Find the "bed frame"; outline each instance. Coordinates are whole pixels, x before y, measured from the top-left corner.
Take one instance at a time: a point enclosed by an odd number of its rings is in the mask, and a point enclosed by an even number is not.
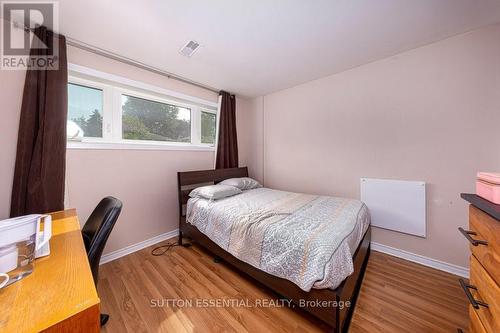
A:
[[[313,289],[309,292],[305,292],[292,282],[269,274],[250,265],[238,259],[220,247],[194,226],[186,222],[186,205],[189,198],[188,193],[196,187],[213,184],[229,178],[242,177],[248,177],[248,167],[236,168],[182,172],[178,172],[179,218],[179,242],[182,246],[183,238],[188,238],[197,243],[236,268],[245,273],[278,294],[298,304],[299,300],[329,302],[324,304],[336,304],[350,302],[350,307],[345,306],[341,308],[336,306],[324,307],[316,306],[300,307],[329,325],[335,333],[347,332],[356,301],[369,257],[371,233],[369,227],[353,256],[354,268],[354,273],[345,279],[335,290],[327,289]]]

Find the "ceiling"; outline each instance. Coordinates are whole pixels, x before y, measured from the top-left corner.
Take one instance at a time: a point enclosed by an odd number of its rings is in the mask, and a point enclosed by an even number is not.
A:
[[[222,89],[247,97],[263,95],[377,60],[483,26],[500,21],[500,0],[255,0],[251,1],[237,0],[142,0],[60,0],[60,31],[67,36],[215,88]],[[201,47],[190,59],[177,52],[190,39],[200,42]]]

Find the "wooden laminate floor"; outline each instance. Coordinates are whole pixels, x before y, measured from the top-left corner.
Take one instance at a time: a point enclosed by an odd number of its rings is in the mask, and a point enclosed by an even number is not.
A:
[[[102,332],[259,332],[324,332],[329,328],[308,314],[285,307],[270,307],[266,300],[276,300],[277,296],[252,280],[223,263],[214,263],[212,256],[200,247],[194,246],[190,248],[175,247],[163,256],[155,257],[150,254],[150,247],[101,266],[98,289],[101,300],[102,311],[112,316]],[[457,327],[468,328],[467,301],[455,276],[377,252],[372,251],[350,328],[350,333],[373,332],[420,332],[456,332]],[[211,307],[209,302],[217,302],[223,307]],[[177,299],[191,300],[191,307],[187,300],[184,304]]]

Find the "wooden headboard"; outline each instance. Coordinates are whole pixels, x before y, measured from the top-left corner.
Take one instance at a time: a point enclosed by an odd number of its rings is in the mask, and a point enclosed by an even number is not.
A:
[[[197,187],[208,185],[212,185],[229,178],[248,177],[248,167],[241,167],[239,168],[217,169],[182,172],[178,172],[178,186],[179,208],[180,221],[182,224],[183,217],[185,217],[185,207],[189,198],[190,191]]]

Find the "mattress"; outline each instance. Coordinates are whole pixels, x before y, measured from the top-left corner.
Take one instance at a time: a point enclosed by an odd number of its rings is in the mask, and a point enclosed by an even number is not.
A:
[[[281,191],[265,188],[260,188],[245,191],[235,196],[217,200],[194,198],[188,199],[186,220],[222,248],[237,258],[272,275],[289,280],[306,292],[312,288],[321,289],[329,288],[334,289],[347,277],[353,273],[353,255],[370,224],[368,208],[360,201],[352,199],[312,195]]]

